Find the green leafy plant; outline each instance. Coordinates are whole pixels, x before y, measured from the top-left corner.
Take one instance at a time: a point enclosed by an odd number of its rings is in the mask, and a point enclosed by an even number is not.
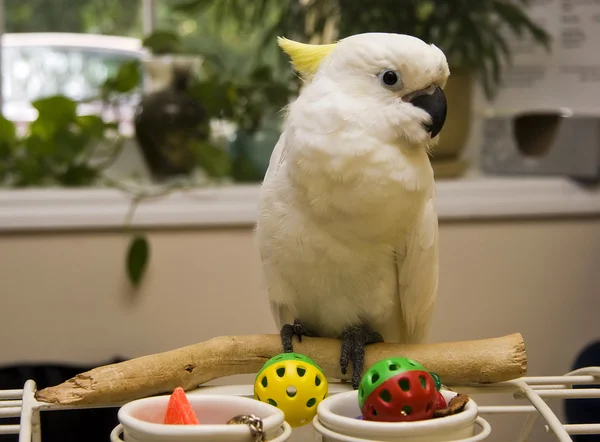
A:
[[[124,224],[125,228],[129,235],[129,241],[126,254],[125,263],[125,268],[128,279],[133,288],[138,288],[141,284],[145,275],[150,262],[151,254],[151,246],[149,238],[146,232],[133,228],[133,219],[138,206],[143,202],[163,198],[176,191],[185,191],[195,187],[194,183],[184,178],[180,178],[158,187],[154,186],[150,187],[143,185],[137,185],[130,183],[126,184],[122,182],[108,180],[108,184],[116,188],[129,195],[131,199],[130,207],[126,216]]]
[[[246,76],[235,76],[222,71],[216,63],[208,63],[205,67],[205,77],[197,82],[191,89],[193,96],[203,103],[213,117],[232,121],[239,127],[250,133],[256,133],[264,119],[271,112],[279,110],[288,104],[290,98],[296,91],[295,85],[279,80],[271,66],[263,64],[256,65]]]
[[[513,36],[519,39],[529,37],[537,44],[550,50],[550,36],[544,29],[530,19],[525,8],[530,2],[529,0],[456,0],[452,1],[430,0],[413,0],[405,2],[401,8],[394,8],[395,2],[391,0],[374,0],[366,8],[366,3],[340,0],[339,32],[342,37],[371,29],[383,32],[398,32],[413,35],[425,41],[436,44],[447,56],[451,69],[459,69],[469,71],[479,76],[487,96],[491,98],[501,81],[503,68],[512,61],[507,37]]]
[[[146,48],[156,55],[182,53],[183,51],[180,38],[175,32],[164,30],[157,30],[144,38],[142,44]]]
[[[126,185],[120,182],[108,180],[108,184],[121,190],[131,196],[130,208],[125,221],[125,226],[131,236],[127,250],[125,265],[128,278],[133,287],[139,287],[147,270],[151,254],[151,246],[147,233],[132,228],[132,223],[137,207],[144,201],[165,197],[177,190],[184,190],[194,186],[194,182],[183,177],[179,177],[163,185],[156,187]],[[194,155],[197,164],[209,178],[222,178],[228,176],[230,168],[228,155],[224,151],[208,142],[198,142],[193,145]],[[138,63],[124,63],[120,68],[115,76],[107,79],[102,89],[104,100],[118,100],[121,95],[131,93],[139,84],[142,74]],[[178,40],[167,33],[159,33],[146,39],[145,43],[153,45],[158,52],[175,50]]]
[[[19,136],[13,123],[0,116],[0,180],[5,187],[59,186],[68,187],[78,187],[94,185],[99,181],[103,171],[113,163],[123,145],[123,141],[116,133],[116,123],[106,122],[97,115],[77,115],[77,102],[63,96],[50,96],[31,103],[38,113],[36,118],[31,124],[26,135]]]
[[[174,8],[192,14],[213,8],[223,22],[228,19],[235,19],[241,31],[270,22],[264,32],[265,43],[260,47],[273,46],[275,35],[282,35],[307,41],[322,34],[334,23],[340,38],[354,34],[368,32],[392,32],[412,35],[439,46],[447,56],[452,69],[466,70],[479,76],[488,98],[492,97],[501,81],[504,67],[511,63],[511,53],[507,37],[528,38],[549,50],[551,42],[549,34],[529,18],[525,8],[531,0],[407,0],[400,2],[396,0],[310,0],[301,2],[297,0],[257,0],[250,2],[243,0],[183,0]]]
[[[129,277],[132,284],[139,285],[146,271],[149,260],[150,252],[150,248],[148,238],[144,235],[135,235],[132,239],[128,248],[127,259],[127,268]]]
[[[199,76],[193,81],[188,89],[189,94],[202,105],[212,120],[225,120],[235,125],[237,134],[235,146],[229,144],[228,173],[236,182],[256,182],[263,178],[264,172],[251,158],[254,141],[264,135],[260,131],[272,131],[280,116],[281,111],[297,93],[300,82],[288,68],[282,69],[262,57],[256,57],[254,52],[242,52],[225,50],[221,47],[212,50],[204,49],[200,52],[194,52],[192,44],[174,33],[163,30],[158,30],[144,40],[152,52],[161,54],[165,47],[174,54],[201,57],[203,61]],[[223,149],[211,148],[210,143],[201,143],[198,153],[198,161],[203,161],[210,155],[223,155]],[[221,162],[222,167],[219,171],[225,173],[225,162]],[[212,170],[212,166],[204,165],[205,170]]]
[[[186,54],[192,56],[197,55],[203,58],[203,62],[200,75],[193,83],[189,90],[191,95],[203,105],[211,118],[229,120],[250,133],[256,132],[266,116],[283,108],[298,91],[299,83],[292,74],[279,72],[276,68],[250,53],[232,61],[233,54],[220,52],[196,53],[188,49],[184,41],[175,33],[163,30],[158,30],[144,39],[144,44],[155,54]]]

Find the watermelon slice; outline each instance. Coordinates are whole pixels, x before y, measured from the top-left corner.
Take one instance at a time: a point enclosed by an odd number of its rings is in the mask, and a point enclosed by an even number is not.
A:
[[[181,387],[177,387],[170,397],[164,421],[164,424],[171,425],[195,425],[199,424],[197,417],[184,391]]]

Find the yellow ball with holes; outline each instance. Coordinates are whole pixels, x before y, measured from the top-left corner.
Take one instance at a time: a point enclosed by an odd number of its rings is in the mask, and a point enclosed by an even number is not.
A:
[[[311,422],[316,414],[317,406],[328,395],[328,383],[320,367],[309,358],[297,353],[282,353],[268,360],[257,375],[254,386],[254,396],[257,400],[271,404],[284,412],[286,420],[291,427],[300,427]]]

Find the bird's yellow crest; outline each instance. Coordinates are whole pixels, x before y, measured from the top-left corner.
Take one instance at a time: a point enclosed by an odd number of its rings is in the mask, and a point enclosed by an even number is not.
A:
[[[321,45],[300,43],[283,37],[278,37],[278,43],[280,47],[290,58],[294,69],[300,73],[304,77],[310,77],[315,74],[324,58],[335,48],[336,44],[327,44]]]

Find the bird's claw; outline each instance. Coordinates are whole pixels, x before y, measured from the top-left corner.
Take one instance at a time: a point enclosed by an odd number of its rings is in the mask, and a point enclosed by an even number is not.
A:
[[[383,342],[383,338],[379,333],[371,331],[362,326],[357,326],[347,329],[341,336],[342,343],[340,361],[341,374],[346,375],[349,362],[352,362],[353,369],[352,380],[352,388],[357,389],[359,385],[364,365],[364,360],[365,346],[374,343]]]
[[[309,332],[301,325],[300,321],[296,319],[293,324],[284,324],[280,331],[280,335],[283,347],[285,353],[289,353],[293,352],[293,336],[297,337],[298,342],[302,342],[302,336],[313,336],[313,334]]]

